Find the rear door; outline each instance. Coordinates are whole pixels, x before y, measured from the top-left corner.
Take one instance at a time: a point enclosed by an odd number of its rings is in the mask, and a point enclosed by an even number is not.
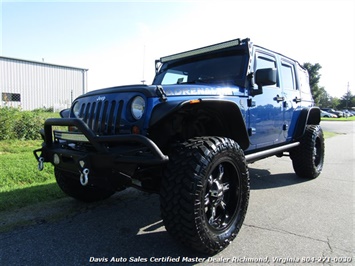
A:
[[[290,130],[290,126],[295,112],[299,111],[298,108],[300,106],[301,100],[299,85],[296,78],[296,67],[295,63],[291,61],[286,58],[281,58],[280,73],[281,73],[280,78],[281,85],[282,89],[282,94],[284,98],[283,107],[282,105],[284,118],[282,140],[284,141],[291,140],[292,136],[293,129]]]

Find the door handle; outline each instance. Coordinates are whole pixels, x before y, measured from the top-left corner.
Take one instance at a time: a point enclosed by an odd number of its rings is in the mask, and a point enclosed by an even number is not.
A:
[[[298,103],[302,101],[301,98],[296,97],[292,100],[296,103]]]
[[[275,101],[277,101],[278,104],[280,101],[284,101],[285,98],[283,97],[281,97],[278,95],[272,99]]]

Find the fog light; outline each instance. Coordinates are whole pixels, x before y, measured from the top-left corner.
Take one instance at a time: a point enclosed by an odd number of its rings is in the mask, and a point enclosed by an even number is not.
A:
[[[134,125],[136,126],[133,126],[131,131],[133,135],[134,134],[140,134],[140,130],[138,126]]]
[[[68,126],[68,131],[73,132],[78,132],[78,128],[75,126]]]
[[[53,163],[57,165],[60,163],[60,158],[58,154],[54,154],[53,159]]]

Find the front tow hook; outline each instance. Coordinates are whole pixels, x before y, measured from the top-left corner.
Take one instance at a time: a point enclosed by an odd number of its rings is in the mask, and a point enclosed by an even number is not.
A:
[[[44,169],[44,158],[43,157],[39,157],[38,160],[38,170],[41,171]]]
[[[82,172],[81,173],[80,178],[80,182],[82,186],[86,186],[88,184],[89,178],[89,174],[90,170],[88,168],[84,168]]]

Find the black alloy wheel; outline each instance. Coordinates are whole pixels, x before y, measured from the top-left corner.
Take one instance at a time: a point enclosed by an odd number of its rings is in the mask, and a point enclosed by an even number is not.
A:
[[[235,238],[243,223],[247,210],[250,189],[249,180],[249,175],[243,151],[236,142],[228,138],[214,137],[196,137],[176,146],[173,153],[169,156],[170,160],[165,170],[160,192],[162,218],[167,231],[176,239],[185,245],[206,254],[214,254],[225,248]]]

